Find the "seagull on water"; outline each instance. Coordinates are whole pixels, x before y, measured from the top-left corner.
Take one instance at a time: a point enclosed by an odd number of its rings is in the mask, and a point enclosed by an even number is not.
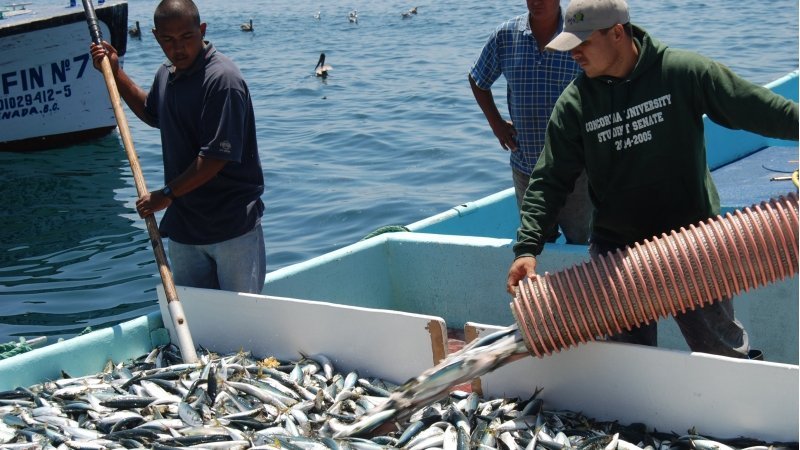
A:
[[[240,25],[241,30],[244,31],[249,32],[253,31],[253,20],[251,19],[250,18],[249,23],[244,23]]]

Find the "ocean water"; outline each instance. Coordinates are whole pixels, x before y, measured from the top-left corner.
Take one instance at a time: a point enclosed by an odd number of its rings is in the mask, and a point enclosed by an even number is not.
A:
[[[238,63],[249,84],[255,102],[259,145],[266,181],[264,226],[269,272],[355,242],[381,226],[407,224],[512,186],[507,155],[498,145],[471,94],[465,74],[491,31],[503,21],[525,11],[525,1],[438,0],[415,3],[407,0],[323,2],[276,0],[229,1],[197,0],[203,21],[208,22],[207,38]],[[42,335],[55,339],[114,324],[157,309],[155,288],[160,281],[143,222],[134,212],[135,189],[121,139],[116,132],[101,139],[66,148],[34,153],[0,153],[0,342]],[[726,64],[748,80],[762,85],[798,68],[798,3],[794,0],[748,2],[677,0],[629,0],[632,20],[669,45],[696,51]],[[155,189],[163,184],[159,132],[144,125],[128,110],[131,132],[148,187]],[[141,39],[129,39],[124,69],[139,84],[147,88],[164,56],[149,31],[143,31]],[[150,29],[155,1],[129,0],[129,23],[139,20],[143,30]],[[326,81],[315,77],[312,71],[321,51],[333,69]],[[505,113],[505,82],[501,79],[493,90],[500,109]],[[419,15],[403,20],[400,13],[418,5]],[[254,33],[241,32],[239,24],[254,20]],[[359,23],[349,23],[346,17],[351,9],[358,9]]]

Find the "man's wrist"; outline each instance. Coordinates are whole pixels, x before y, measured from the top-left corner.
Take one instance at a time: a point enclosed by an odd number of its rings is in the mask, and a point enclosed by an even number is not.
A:
[[[166,197],[167,197],[172,200],[175,200],[176,196],[175,197],[174,193],[171,188],[167,185],[164,186],[164,187],[160,189],[160,192]]]

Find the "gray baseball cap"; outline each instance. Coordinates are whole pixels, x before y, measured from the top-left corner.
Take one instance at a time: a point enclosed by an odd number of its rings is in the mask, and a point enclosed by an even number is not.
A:
[[[573,0],[568,4],[565,15],[563,31],[546,45],[546,49],[558,51],[569,51],[581,44],[593,31],[612,27],[617,24],[625,24],[630,21],[627,3],[623,0]]]

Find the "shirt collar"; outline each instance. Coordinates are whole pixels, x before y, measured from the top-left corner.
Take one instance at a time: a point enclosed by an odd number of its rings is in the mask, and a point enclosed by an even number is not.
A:
[[[524,32],[523,34],[532,36],[532,31],[530,25],[530,12],[523,14],[524,20],[518,22],[518,31]],[[559,8],[559,22],[556,31],[550,39],[551,40],[560,33],[563,29],[564,20],[561,8]]]

